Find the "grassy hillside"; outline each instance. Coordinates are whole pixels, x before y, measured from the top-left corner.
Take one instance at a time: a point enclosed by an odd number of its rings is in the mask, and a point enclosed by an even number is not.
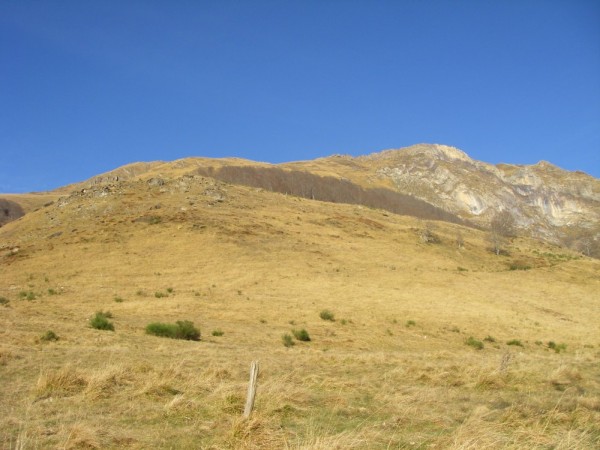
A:
[[[451,224],[429,223],[355,205],[331,204],[220,183],[205,177],[185,177],[169,180],[130,181],[98,186],[63,198],[0,229],[0,411],[0,448],[364,448],[592,448],[600,446],[600,307],[600,262],[529,240],[515,239],[507,248],[509,254],[498,256],[489,251],[485,233]],[[145,334],[148,323],[190,321],[201,331],[201,341],[176,340]],[[259,360],[260,372],[255,410],[250,420],[242,420],[250,363]],[[99,311],[105,312],[115,331],[92,329],[89,319]],[[305,329],[311,338],[286,347],[281,336]],[[426,227],[440,242],[424,243],[421,237]],[[456,244],[458,235],[465,241],[461,249]]]

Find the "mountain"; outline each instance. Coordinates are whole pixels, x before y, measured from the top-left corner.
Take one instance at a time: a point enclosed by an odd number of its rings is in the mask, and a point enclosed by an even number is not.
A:
[[[360,204],[429,220],[441,220],[484,228],[488,228],[493,217],[500,211],[507,211],[513,216],[518,233],[579,249],[589,254],[600,254],[600,180],[581,172],[569,172],[543,161],[532,166],[504,164],[494,165],[474,160],[461,150],[448,146],[432,144],[422,144],[396,150],[388,150],[361,157],[338,155],[313,160],[274,165],[233,158],[222,159],[190,158],[169,162],[134,163],[97,176],[83,182],[57,190],[53,195],[67,194],[71,191],[130,180],[171,179],[187,175],[199,174],[235,184],[241,184],[323,201]],[[17,216],[13,214],[4,216],[4,222]],[[12,201],[19,201],[14,195]]]
[[[600,381],[598,377],[600,260],[524,235],[506,236],[500,252],[490,251],[489,233],[476,223],[491,212],[464,212],[419,191],[401,191],[389,173],[419,159],[456,172],[455,165],[474,164],[453,150],[430,146],[355,158],[338,156],[276,166],[237,159],[213,160],[198,158],[130,165],[54,192],[11,197],[26,213],[0,227],[0,419],[0,448],[157,448],[255,449],[522,448],[597,448],[600,441]],[[257,396],[251,418],[242,418],[248,385],[248,371],[253,361],[259,361]],[[484,181],[478,185],[465,175],[465,185],[484,190]],[[195,327],[194,340],[175,339]]]

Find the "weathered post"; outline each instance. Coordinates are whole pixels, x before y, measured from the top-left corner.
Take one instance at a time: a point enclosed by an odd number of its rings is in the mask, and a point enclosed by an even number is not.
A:
[[[250,377],[247,395],[247,398],[243,416],[245,418],[249,418],[253,409],[255,399],[257,383],[257,379],[259,370],[259,366],[258,361],[253,361],[251,365],[250,372]]]

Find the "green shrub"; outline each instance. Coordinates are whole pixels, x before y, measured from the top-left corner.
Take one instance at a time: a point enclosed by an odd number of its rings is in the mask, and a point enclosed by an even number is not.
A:
[[[282,335],[282,341],[284,346],[287,347],[291,347],[295,344],[291,335],[287,333]]]
[[[466,345],[472,346],[474,348],[478,350],[480,350],[484,348],[484,346],[483,342],[478,340],[471,336],[465,341]]]
[[[121,303],[125,300],[122,297],[116,296],[115,295],[114,300],[117,303]]]
[[[108,311],[106,312],[98,311],[90,320],[90,326],[95,329],[101,330],[105,330],[114,331],[114,324],[107,319],[112,318],[112,314]]]
[[[148,324],[146,327],[146,333],[149,334],[161,337],[166,337],[174,339],[192,340],[196,341],[200,340],[201,335],[199,330],[194,325],[192,321],[178,321],[174,324],[170,324],[157,322]]]
[[[157,298],[161,298],[169,296],[165,293],[159,291],[155,292],[155,294],[156,299]]]
[[[200,340],[200,331],[194,326],[193,322],[189,321],[177,321],[176,323],[178,327],[180,339],[191,340],[195,341]]]
[[[524,347],[524,346],[520,340],[516,339],[512,339],[512,340],[507,341],[507,345],[512,345],[517,346]]]
[[[556,353],[560,353],[562,351],[566,350],[567,347],[566,344],[562,343],[561,344],[557,344],[553,341],[549,341],[548,344],[548,348],[555,350]]]
[[[52,331],[50,330],[48,331],[40,337],[40,340],[46,342],[56,341],[60,338]]]
[[[224,334],[224,332],[223,331],[219,329],[216,329],[212,331],[212,336],[223,336]]]
[[[8,305],[10,302],[7,298],[3,297],[0,297],[0,305],[8,306]]]
[[[47,292],[48,292],[48,294],[52,296],[53,295],[57,295],[58,293],[55,289],[51,288],[49,288]]]
[[[406,327],[409,327],[417,325],[415,324],[417,323],[413,320],[408,320],[406,323]]]
[[[509,266],[509,270],[513,271],[518,270],[530,270],[531,268],[532,267],[525,262],[518,260],[512,262]]]
[[[333,321],[335,321],[334,316],[334,315],[331,311],[326,309],[327,310],[322,310],[320,313],[320,318],[324,320]]]
[[[31,300],[29,301],[36,299],[36,294],[32,291],[20,291],[19,294],[19,298],[22,299]]]
[[[168,293],[173,293],[174,289],[171,287],[170,287],[166,289]]]
[[[311,339],[308,333],[305,329],[297,330],[293,329],[292,332],[293,335],[297,340],[306,342],[311,341]]]

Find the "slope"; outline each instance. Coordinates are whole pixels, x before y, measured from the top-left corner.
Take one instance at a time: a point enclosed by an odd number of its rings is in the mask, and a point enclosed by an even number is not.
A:
[[[600,313],[597,294],[600,283],[600,262],[529,239],[513,239],[508,257],[489,253],[483,232],[441,222],[428,225],[415,219],[355,205],[331,204],[222,183],[207,177],[185,175],[171,179],[151,178],[100,184],[72,194],[0,228],[1,306],[0,382],[1,400],[0,437],[3,447],[30,448],[441,448],[591,448],[600,444],[600,382],[597,369]],[[147,323],[192,320],[202,331],[201,342],[171,340],[144,334]],[[260,360],[259,393],[251,420],[241,420],[249,363]],[[111,311],[115,332],[92,329],[87,320],[97,311]],[[280,337],[294,329],[306,329],[312,340],[285,348]],[[438,236],[438,244],[425,244],[419,236],[426,225]],[[332,311],[335,320],[320,319],[322,310]],[[48,342],[46,331],[53,331],[60,339]],[[464,247],[455,245],[458,234],[463,235]]]

